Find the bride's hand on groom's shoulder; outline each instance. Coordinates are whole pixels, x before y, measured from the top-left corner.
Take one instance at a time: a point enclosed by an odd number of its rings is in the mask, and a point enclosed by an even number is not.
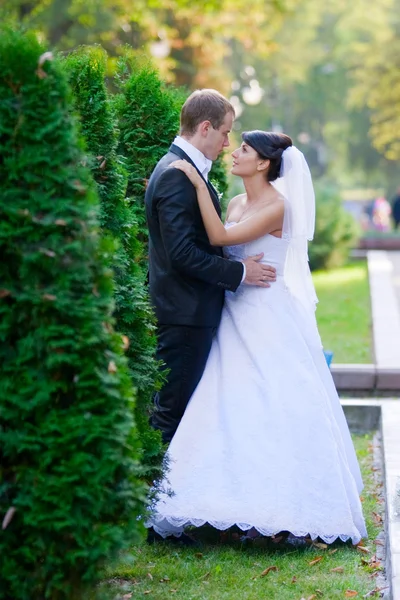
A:
[[[184,160],[178,160],[173,162],[168,166],[175,168],[184,172],[194,186],[198,188],[206,184],[195,168],[188,161]]]

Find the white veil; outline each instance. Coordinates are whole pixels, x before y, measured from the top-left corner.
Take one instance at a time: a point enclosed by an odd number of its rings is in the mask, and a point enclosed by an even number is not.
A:
[[[275,188],[281,193],[285,200],[285,212],[282,235],[289,243],[284,271],[284,280],[291,293],[297,298],[316,325],[315,316],[315,311],[318,300],[312,279],[308,261],[308,241],[313,240],[315,223],[315,197],[310,170],[302,152],[292,145],[283,152],[280,176],[276,181],[272,182]]]

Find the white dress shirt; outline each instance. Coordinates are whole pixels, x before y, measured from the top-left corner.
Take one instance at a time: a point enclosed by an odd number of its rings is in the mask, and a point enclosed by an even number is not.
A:
[[[206,158],[204,154],[198,149],[189,142],[180,136],[177,136],[173,143],[184,151],[189,157],[193,162],[202,175],[205,180],[208,181],[208,174],[211,169],[212,165],[212,161]]]
[[[212,161],[206,158],[206,156],[198,149],[189,142],[180,136],[176,136],[173,142],[173,144],[177,146],[185,152],[193,162],[202,175],[205,180],[208,181],[208,174],[211,169],[212,165]],[[243,274],[242,278],[241,283],[243,282],[246,276],[246,266],[242,261],[243,267]]]

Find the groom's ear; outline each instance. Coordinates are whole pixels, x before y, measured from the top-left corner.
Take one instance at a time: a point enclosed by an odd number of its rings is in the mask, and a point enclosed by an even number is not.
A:
[[[207,136],[208,132],[212,126],[210,121],[206,120],[206,121],[201,122],[198,127],[198,131],[203,137]]]

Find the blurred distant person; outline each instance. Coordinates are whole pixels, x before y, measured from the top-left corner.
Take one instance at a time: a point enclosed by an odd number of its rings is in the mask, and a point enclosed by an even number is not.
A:
[[[368,231],[370,229],[371,219],[366,208],[361,213],[359,221],[360,221],[360,225],[362,230],[364,231]]]
[[[400,185],[397,189],[397,191],[396,196],[393,198],[392,203],[392,217],[395,230],[399,227],[400,223]]]
[[[389,203],[383,196],[376,199],[374,203],[372,220],[375,229],[379,231],[388,231],[390,228],[390,216],[392,211]]]

